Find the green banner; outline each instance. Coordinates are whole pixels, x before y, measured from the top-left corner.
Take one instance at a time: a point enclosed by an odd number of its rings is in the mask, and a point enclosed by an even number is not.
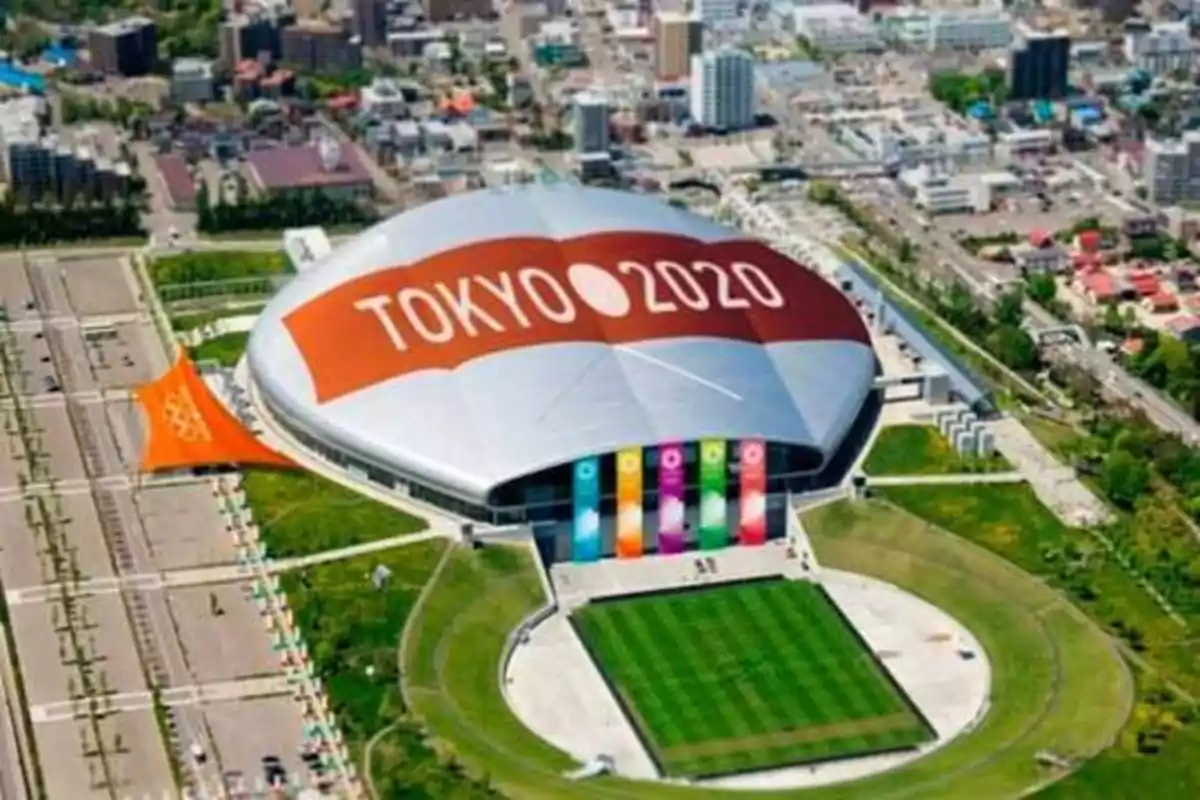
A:
[[[726,495],[727,451],[726,442],[722,440],[701,440],[700,445],[700,505],[699,538],[701,548],[706,550],[723,548],[729,544]]]

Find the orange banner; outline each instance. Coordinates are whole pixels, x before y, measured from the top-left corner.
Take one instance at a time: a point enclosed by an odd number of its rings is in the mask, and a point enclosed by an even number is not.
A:
[[[643,552],[643,456],[641,447],[633,447],[618,451],[616,455],[617,473],[617,536],[616,547],[618,558],[639,558]]]
[[[173,367],[154,381],[137,388],[134,393],[145,413],[147,433],[141,464],[142,472],[231,464],[294,467],[294,462],[265,445],[238,420],[211,392],[186,355],[181,355]]]
[[[317,402],[326,402],[415,370],[451,369],[478,357],[510,349],[563,342],[604,342],[615,344],[689,336],[708,336],[762,343],[811,340],[869,341],[867,331],[855,308],[834,286],[758,241],[729,241],[711,244],[676,235],[613,232],[568,239],[517,238],[476,243],[439,254],[409,266],[391,268],[352,280],[305,303],[283,319],[312,376]],[[354,357],[347,357],[347,343],[353,343]]]

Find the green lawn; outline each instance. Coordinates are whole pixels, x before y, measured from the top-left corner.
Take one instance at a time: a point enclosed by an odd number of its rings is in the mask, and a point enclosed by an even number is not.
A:
[[[306,471],[261,470],[246,470],[243,486],[268,553],[275,558],[300,556],[425,530],[428,524],[423,520]]]
[[[1198,661],[1194,617],[1187,627],[1172,620],[1089,532],[1065,526],[1037,502],[1026,486],[888,487],[880,492],[884,497],[951,531],[984,546],[1064,592],[1116,636],[1124,639],[1138,669],[1139,696],[1136,711],[1115,744],[1046,795],[1053,798],[1144,798],[1197,796],[1200,791],[1200,732],[1194,698],[1200,697],[1200,665]],[[1167,743],[1156,753],[1164,737]]]
[[[464,778],[427,745],[419,728],[407,721],[400,692],[398,652],[402,630],[421,591],[449,544],[440,538],[281,575],[281,581],[317,671],[324,678],[332,709],[355,764],[362,764],[369,741],[375,793],[378,798],[449,798],[467,800],[495,797],[484,785]],[[392,572],[385,590],[376,590],[368,577],[381,564]]]
[[[234,367],[243,355],[249,340],[249,332],[236,332],[221,335],[205,341],[197,346],[189,348],[189,354],[194,362],[209,361],[215,361],[225,367]]]
[[[492,547],[479,552],[456,550],[423,607],[411,618],[413,640],[405,661],[404,680],[413,711],[445,747],[476,774],[487,775],[507,796],[529,800],[664,800],[769,798],[776,800],[986,800],[1014,797],[1059,776],[1035,761],[1041,749],[1082,760],[1111,742],[1128,712],[1131,682],[1108,637],[1052,589],[987,551],[881,503],[837,504],[810,512],[805,521],[819,557],[827,566],[864,573],[896,584],[938,605],[966,625],[985,647],[992,667],[991,710],[980,726],[906,767],[856,782],[802,791],[728,791],[628,781],[610,777],[575,783],[561,777],[573,761],[525,728],[510,710],[496,682],[496,670],[509,631],[545,601],[532,559],[497,555]]]
[[[292,271],[286,255],[277,251],[243,251],[221,250],[217,251],[199,251],[175,254],[153,260],[148,267],[151,279],[155,286],[161,286],[273,276]]]
[[[913,747],[932,738],[932,733],[818,585],[774,578],[721,587],[592,602],[572,616],[577,630],[665,774],[672,776],[706,777]]]
[[[892,476],[951,474],[974,472],[996,472],[1012,470],[1011,465],[999,454],[987,458],[963,456],[956,452],[951,443],[934,426],[915,424],[886,426],[879,433],[863,465],[864,472],[869,475]]]
[[[397,655],[400,634],[415,600],[448,544],[445,540],[437,539],[281,574],[281,583],[319,674],[326,680],[334,712],[353,751],[372,735],[395,720],[401,711],[398,688]],[[376,590],[369,579],[373,570],[381,564],[392,572],[386,589]]]

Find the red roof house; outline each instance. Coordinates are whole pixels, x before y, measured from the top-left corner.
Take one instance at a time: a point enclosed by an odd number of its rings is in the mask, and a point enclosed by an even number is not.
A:
[[[1158,277],[1154,274],[1150,272],[1135,272],[1129,274],[1128,281],[1139,296],[1149,298],[1161,293],[1161,283]]]
[[[1155,313],[1165,313],[1174,312],[1179,310],[1179,301],[1176,295],[1167,291],[1161,291],[1145,299],[1146,303],[1150,310]]]
[[[1093,302],[1099,304],[1117,301],[1119,292],[1114,280],[1108,272],[1101,270],[1082,275],[1079,280],[1084,292],[1089,295]]]
[[[1100,231],[1092,230],[1079,232],[1076,236],[1076,247],[1081,251],[1089,253],[1096,253],[1101,249],[1102,243],[1102,239]]]
[[[1034,229],[1029,235],[1029,244],[1036,248],[1042,248],[1050,246],[1053,242],[1053,235],[1048,231],[1044,229]]]

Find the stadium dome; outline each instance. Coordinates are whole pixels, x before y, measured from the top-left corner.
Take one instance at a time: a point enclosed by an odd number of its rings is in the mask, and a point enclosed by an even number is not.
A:
[[[876,365],[867,330],[851,301],[815,273],[739,232],[647,196],[576,186],[531,186],[458,195],[405,212],[366,231],[293,279],[265,308],[252,333],[247,357],[256,392],[276,423],[288,429],[300,443],[357,469],[485,507],[505,484],[593,455],[662,442],[754,438],[803,449],[818,467],[836,451],[870,393]]]

